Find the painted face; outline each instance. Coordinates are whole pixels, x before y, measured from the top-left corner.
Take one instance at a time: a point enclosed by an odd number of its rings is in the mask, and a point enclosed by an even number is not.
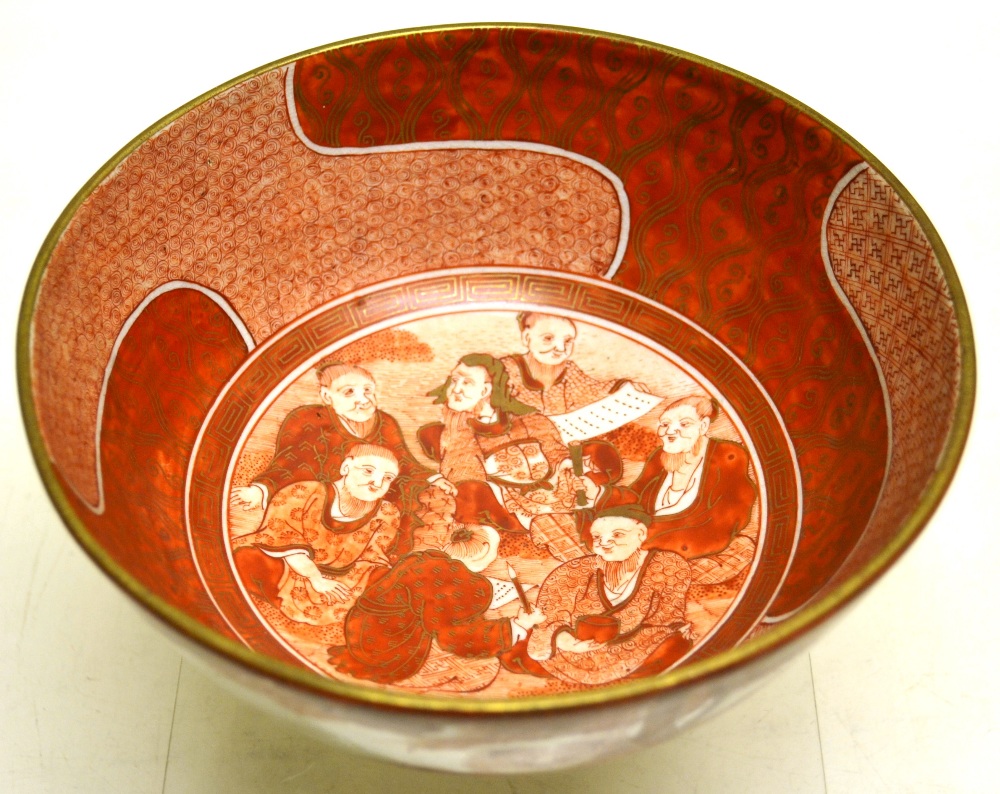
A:
[[[522,340],[530,356],[540,363],[550,365],[560,365],[571,358],[577,333],[573,323],[566,319],[548,316],[536,317],[533,324],[522,332]]]
[[[322,400],[330,405],[337,415],[355,422],[363,422],[372,418],[377,408],[374,382],[362,373],[353,373],[349,372],[334,380],[329,387],[321,387],[320,392]]]
[[[657,432],[661,440],[665,452],[676,454],[681,453],[686,453],[692,450],[699,437],[707,433],[709,422],[708,418],[701,418],[693,406],[683,404],[669,409],[660,416]]]
[[[454,411],[467,412],[475,411],[482,400],[491,395],[492,385],[487,370],[483,367],[465,365],[460,363],[451,372],[448,386],[446,392],[448,407]]]
[[[365,502],[375,502],[383,498],[398,475],[398,464],[394,461],[374,455],[362,455],[355,457],[348,457],[342,465],[341,470],[346,490],[352,497]]]
[[[642,523],[626,517],[603,517],[595,520],[590,528],[593,541],[593,547],[596,554],[608,562],[625,560],[632,556],[640,547],[647,534],[646,528]]]

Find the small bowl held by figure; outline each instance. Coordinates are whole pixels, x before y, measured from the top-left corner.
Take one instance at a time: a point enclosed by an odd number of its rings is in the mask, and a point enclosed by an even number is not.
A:
[[[615,639],[619,632],[619,622],[617,618],[611,615],[585,615],[577,618],[575,635],[578,640],[592,640],[596,643],[608,643]]]

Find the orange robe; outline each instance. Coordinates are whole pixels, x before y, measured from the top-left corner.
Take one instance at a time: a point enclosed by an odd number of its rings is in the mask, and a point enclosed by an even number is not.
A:
[[[373,570],[389,567],[391,549],[399,529],[399,512],[397,507],[386,501],[380,501],[363,517],[349,521],[339,521],[331,515],[336,492],[332,483],[308,481],[293,484],[279,491],[270,502],[259,529],[255,532],[233,539],[232,546],[238,554],[259,554],[271,559],[259,562],[272,565],[281,560],[284,565],[274,594],[276,605],[286,617],[299,622],[322,626],[342,624],[347,612],[364,589]],[[312,560],[325,578],[333,578],[348,587],[351,596],[346,600],[328,603],[324,595],[316,591],[309,580],[292,569],[283,559],[294,554],[304,554]],[[251,567],[245,564],[237,564],[241,571],[249,571]]]

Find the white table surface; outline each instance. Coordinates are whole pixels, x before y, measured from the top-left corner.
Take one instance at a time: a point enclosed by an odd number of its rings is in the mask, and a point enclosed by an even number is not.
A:
[[[313,791],[542,792],[680,791],[881,792],[996,791],[1000,774],[1000,626],[996,611],[1000,526],[994,499],[1000,491],[998,384],[1000,149],[997,140],[1000,14],[986,3],[633,3],[509,2],[494,6],[454,2],[393,4],[316,2],[228,4],[183,0],[167,3],[22,3],[0,0],[0,266],[3,275],[0,401],[0,516],[0,644],[0,792],[309,792]],[[94,567],[68,535],[44,494],[21,428],[14,381],[13,340],[22,286],[44,236],[78,188],[125,143],[159,117],[225,80],[277,58],[332,41],[393,28],[484,19],[553,22],[633,35],[694,52],[756,76],[794,96],[850,132],[904,183],[931,217],[957,265],[975,321],[979,359],[979,399],[973,431],[962,466],[946,499],[922,537],[875,589],[806,654],[736,708],[660,747],[598,766],[538,776],[475,779],[404,769],[333,749],[221,691],[181,657]]]

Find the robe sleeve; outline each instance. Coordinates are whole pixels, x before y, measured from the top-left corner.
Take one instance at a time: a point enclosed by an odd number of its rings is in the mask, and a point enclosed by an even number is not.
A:
[[[319,428],[323,427],[327,420],[323,413],[328,409],[321,405],[299,406],[290,412],[283,422],[277,435],[274,456],[264,471],[253,480],[263,485],[272,496],[293,482],[321,480],[323,451],[318,448],[321,443]]]
[[[563,564],[551,572],[541,586],[535,608],[545,614],[545,621],[534,628],[528,640],[528,653],[532,658],[541,659],[549,658],[556,652],[555,641],[557,635],[564,630],[572,631],[577,610],[576,605],[579,598],[586,590],[589,578],[594,573],[577,558]]]
[[[322,510],[324,486],[318,482],[298,482],[281,489],[270,501],[257,531],[234,539],[233,547],[257,546],[278,551],[290,551],[299,549],[313,558],[314,554],[310,541],[307,525],[318,509]]]
[[[424,597],[422,620],[426,630],[435,635],[442,649],[466,658],[481,658],[495,655],[511,648],[513,644],[509,618],[491,619],[483,617],[492,600],[492,586],[484,576],[470,572],[460,561],[443,559],[436,567],[434,585]]]
[[[405,478],[426,477],[430,472],[423,467],[409,450],[398,422],[390,415],[382,413],[382,426],[381,430],[382,444],[393,451],[398,460],[400,476]]]
[[[568,411],[573,411],[600,400],[617,389],[627,381],[622,379],[602,381],[586,373],[574,361],[568,361],[565,379],[566,406]]]
[[[420,427],[417,432],[417,438],[423,453],[436,462],[440,462],[441,458],[441,440],[444,429],[443,423],[433,423]]]

